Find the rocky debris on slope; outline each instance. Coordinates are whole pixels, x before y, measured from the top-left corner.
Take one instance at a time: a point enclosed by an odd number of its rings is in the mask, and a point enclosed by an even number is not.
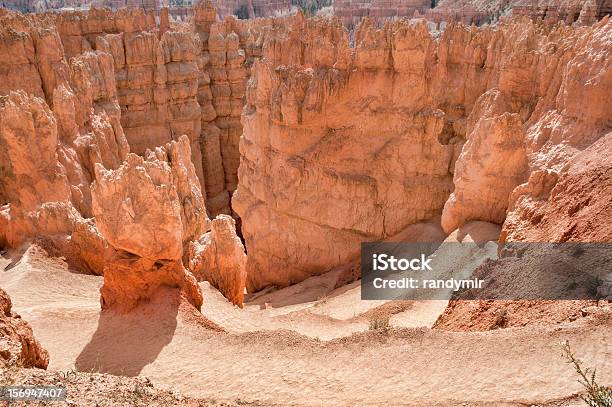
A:
[[[423,23],[395,22],[377,30],[366,18],[355,35],[355,46],[350,48],[347,34],[336,20],[303,19],[299,14],[289,26],[275,25],[264,34],[262,59],[254,62],[243,119],[244,131],[241,141],[240,183],[232,204],[240,215],[249,258],[247,262],[248,290],[257,290],[267,285],[288,285],[345,263],[358,252],[360,242],[388,237],[411,224],[441,214],[447,233],[471,219],[504,223],[511,193],[535,171],[557,169],[604,134],[610,125],[609,75],[611,22],[606,18],[590,27],[549,26],[519,17],[492,29],[449,25],[438,42],[433,39]]]
[[[476,270],[474,275],[495,283],[486,291],[478,294],[496,298],[500,296],[509,300],[464,301],[469,293],[458,295],[436,322],[435,328],[450,330],[485,330],[509,327],[570,321],[598,311],[596,305],[605,306],[605,301],[612,299],[612,281],[609,270],[600,270],[602,263],[592,262],[599,247],[606,251],[606,244],[612,243],[612,232],[610,228],[612,208],[612,168],[607,155],[601,153],[612,151],[612,133],[608,133],[586,149],[578,153],[560,170],[543,170],[533,171],[527,182],[514,189],[510,201],[510,205],[500,238],[500,242],[536,242],[522,246],[522,256],[516,257],[511,253],[501,252],[501,258]],[[574,249],[590,253],[580,258],[580,267],[563,259],[554,251],[555,258],[560,258],[564,263],[555,266],[551,260],[543,263],[537,259],[547,257],[546,247],[537,242],[574,243]],[[539,295],[543,300],[516,301],[511,298],[522,298],[527,292],[533,297],[541,289]],[[577,288],[590,287],[589,292],[572,294],[573,287]],[[552,295],[573,300],[566,301],[546,300]],[[554,281],[550,281],[547,275],[537,275],[542,272],[551,274]],[[555,267],[554,272],[546,271],[551,264]],[[565,264],[574,265],[567,270]]]
[[[504,328],[553,324],[571,321],[597,313],[604,312],[611,307],[603,303],[600,308],[597,301],[580,300],[566,301],[546,301],[542,300],[528,301],[497,301],[489,300],[471,301],[455,300],[450,302],[448,306],[436,321],[433,327],[435,329],[453,331],[485,331]]]
[[[531,325],[558,323],[570,321],[610,309],[609,303],[612,298],[612,281],[606,262],[609,257],[609,244],[605,245],[581,242],[577,244],[557,244],[530,242],[515,242],[500,246],[499,259],[486,261],[474,270],[471,277],[485,281],[485,287],[478,290],[469,289],[456,292],[443,313],[435,323],[434,328],[446,330],[484,330]]]
[[[163,390],[156,386],[149,378],[107,374],[80,372],[72,370],[54,372],[32,369],[7,369],[0,371],[0,383],[19,386],[58,386],[66,388],[67,404],[82,407],[130,407],[136,405],[144,405],[152,407],[259,407],[261,403],[251,403],[241,400],[220,402],[212,400],[187,397],[172,391]],[[47,402],[23,401],[11,402],[12,406],[20,407],[43,406]]]
[[[4,290],[0,289],[0,366],[3,369],[14,367],[34,367],[46,369],[49,362],[49,354],[34,337],[32,329],[29,324],[25,321],[17,314],[12,311],[12,303],[10,298]]]
[[[113,249],[107,256],[104,272],[104,284],[101,290],[101,303],[103,308],[115,308],[129,311],[141,301],[152,297],[160,286],[168,286],[180,289],[190,303],[199,309],[202,303],[202,295],[195,279],[182,265],[183,246],[191,239],[207,230],[208,224],[204,203],[190,158],[189,138],[182,136],[179,140],[145,153],[146,159],[131,153],[117,170],[106,170],[100,163],[96,167],[96,180],[92,185],[93,211],[98,228]]]
[[[558,172],[551,170],[534,171],[527,182],[514,190],[509,209],[502,233],[501,241],[562,242],[596,242],[605,243],[612,242],[612,231],[610,227],[612,220],[612,164],[607,153],[612,152],[612,132],[608,134],[583,151],[577,154]]]
[[[244,300],[244,293],[246,282],[246,255],[240,238],[236,235],[235,222],[230,216],[220,215],[212,221],[211,231],[205,234],[197,241],[191,242],[189,250],[189,268],[199,281],[208,281],[215,287],[232,303],[242,308]]]

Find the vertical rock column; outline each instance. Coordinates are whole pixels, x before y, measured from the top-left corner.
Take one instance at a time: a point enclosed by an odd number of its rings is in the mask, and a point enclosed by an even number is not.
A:
[[[212,55],[209,48],[209,41],[211,26],[216,22],[216,11],[209,1],[203,1],[194,6],[194,28],[201,41],[201,53],[198,60],[199,76],[197,98],[201,108],[201,124],[200,145],[206,195],[206,206],[211,217],[221,214],[230,214],[230,194],[226,188],[225,175],[221,151],[220,138],[220,131],[215,122],[217,112],[213,103],[214,96],[211,87],[211,78],[209,71],[225,66],[224,53],[224,46],[222,55],[215,51]],[[222,61],[216,60],[223,57]]]
[[[96,49],[108,52],[113,56],[118,97],[121,108],[121,122],[132,151],[142,155],[146,149],[153,148],[176,139],[184,134],[188,136],[192,147],[192,159],[202,186],[204,187],[199,141],[201,130],[200,126],[201,110],[197,98],[199,75],[200,46],[197,37],[190,33],[169,31],[164,33],[159,40],[156,31],[140,31],[135,33],[108,34],[96,38]]]
[[[242,130],[240,119],[244,103],[246,73],[244,68],[245,56],[244,50],[240,49],[239,37],[231,28],[231,21],[223,24],[213,25],[209,42],[210,55],[216,54],[211,60],[217,64],[211,70],[212,89],[214,98],[213,103],[217,112],[217,117],[215,121],[221,132],[220,137],[221,151],[225,176],[226,189],[231,193],[237,188],[237,171],[239,163],[239,151],[238,146]]]
[[[199,83],[199,73],[197,61],[200,50],[197,38],[191,33],[175,32],[168,31],[164,34],[160,43],[164,53],[167,81],[166,86],[167,90],[169,119],[168,124],[171,136],[174,141],[184,133],[189,138],[195,170],[203,190],[205,190],[204,179],[199,141],[201,130],[201,109],[197,99],[197,94]]]

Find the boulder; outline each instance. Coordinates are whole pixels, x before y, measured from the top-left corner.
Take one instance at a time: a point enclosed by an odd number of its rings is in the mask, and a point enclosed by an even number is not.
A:
[[[11,367],[24,367],[29,368],[34,367],[43,369],[47,368],[49,361],[49,354],[34,337],[32,329],[28,323],[22,319],[19,315],[12,311],[12,303],[10,298],[4,290],[0,289],[0,367],[4,369]]]

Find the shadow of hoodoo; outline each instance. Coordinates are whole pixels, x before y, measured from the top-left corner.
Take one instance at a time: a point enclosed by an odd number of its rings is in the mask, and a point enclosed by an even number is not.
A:
[[[89,342],[83,349],[77,358],[75,365],[77,370],[81,371],[107,373],[126,376],[137,376],[145,366],[153,362],[166,345],[170,343],[177,326],[177,317],[180,301],[178,290],[168,289],[161,290],[152,302],[140,305],[128,314],[121,314],[111,310],[106,310],[100,313],[97,329]]]

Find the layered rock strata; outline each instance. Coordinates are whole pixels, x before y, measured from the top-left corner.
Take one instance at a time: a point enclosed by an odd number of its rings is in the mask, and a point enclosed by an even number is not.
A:
[[[487,23],[493,23],[508,15],[519,16],[525,16],[535,20],[543,20],[550,23],[562,21],[568,24],[589,25],[609,14],[612,13],[612,4],[607,0],[481,0],[440,0],[435,7],[426,11],[425,17],[438,23],[445,21],[458,21],[468,24],[474,24],[479,25]]]
[[[610,127],[610,46],[611,24],[607,17],[589,28],[553,27],[526,19],[515,19],[494,28],[479,28],[450,24],[437,42],[422,23],[396,22],[377,30],[366,19],[355,35],[355,47],[349,45],[348,34],[337,21],[295,19],[291,27],[274,26],[263,40],[263,57],[253,65],[244,114],[239,185],[233,204],[241,218],[248,254],[248,290],[257,290],[267,285],[287,285],[347,262],[358,253],[360,242],[388,238],[413,223],[441,214],[447,234],[471,219],[503,224],[514,189],[528,180],[533,171],[560,170],[569,159],[599,139]]]
[[[352,28],[356,27],[363,18],[368,17],[373,20],[380,21],[405,17],[411,18],[416,14],[423,14],[431,8],[432,4],[431,0],[365,0],[337,0],[333,2],[333,11],[334,15],[341,19],[342,23],[346,26]]]
[[[237,171],[239,163],[238,143],[243,130],[240,119],[244,103],[247,75],[245,67],[245,57],[244,44],[246,40],[244,31],[236,19],[230,18],[221,23],[215,22],[215,12],[210,3],[202,2],[195,7],[194,28],[201,40],[201,61],[198,94],[198,101],[202,109],[200,142],[208,210],[212,217],[222,213],[231,215],[230,197],[237,186]]]
[[[203,186],[202,160],[199,145],[201,110],[196,97],[199,73],[198,61],[200,45],[196,36],[187,32],[169,31],[162,19],[158,30],[154,16],[139,10],[122,10],[116,13],[103,9],[93,9],[86,13],[79,12],[59,14],[57,25],[67,56],[77,55],[92,49],[112,54],[118,101],[121,109],[121,122],[132,151],[142,155],[146,149],[160,146],[186,133],[192,143],[193,161],[200,181]]]
[[[161,286],[177,287],[193,305],[200,308],[202,297],[197,282],[182,262],[187,262],[189,242],[197,240],[210,229],[198,168],[194,164],[203,162],[192,153],[193,140],[199,154],[200,108],[196,98],[199,78],[200,39],[191,33],[166,31],[159,39],[157,32],[144,31],[110,34],[103,27],[91,28],[101,21],[95,13],[85,19],[77,19],[75,25],[82,28],[74,37],[80,38],[82,44],[94,44],[95,51],[73,48],[74,52],[86,51],[67,60],[62,40],[70,30],[64,26],[61,36],[55,24],[67,17],[23,16],[9,13],[1,16],[0,50],[13,58],[0,61],[0,246],[17,247],[33,239],[63,256],[75,270],[104,275],[101,302],[104,307],[125,311],[154,296]],[[187,120],[170,122],[177,139],[158,147],[159,141],[151,141],[151,149],[144,149],[141,157],[131,152],[122,125],[122,107],[126,101],[127,74],[136,80],[150,74],[163,78],[155,89],[167,97],[169,111],[175,106],[182,115],[191,103],[198,112]],[[136,12],[134,21],[121,20],[119,14],[106,23],[110,32],[120,23],[131,27],[150,24]],[[114,62],[124,63],[123,68],[117,69]],[[151,90],[143,85],[144,94]]]
[[[211,217],[221,213],[231,214],[230,197],[237,185],[237,169],[239,162],[238,140],[242,132],[240,117],[243,106],[247,75],[244,64],[247,32],[235,18],[217,23],[216,11],[210,2],[203,1],[195,5],[193,23],[187,30],[171,31],[168,20],[160,19],[159,29],[151,15],[139,10],[122,10],[116,13],[105,10],[92,9],[87,13],[62,13],[57,19],[57,27],[68,57],[93,49],[113,55],[118,100],[121,110],[121,122],[132,151],[142,155],[146,149],[157,147],[186,134],[191,142],[192,157]]]
[[[498,22],[502,18],[510,16],[525,16],[535,20],[544,20],[551,23],[562,21],[568,24],[589,25],[609,14],[612,13],[612,3],[608,0],[432,0],[412,0],[408,1],[382,0],[338,0],[333,3],[333,14],[340,18],[344,25],[350,28],[356,27],[362,19],[367,17],[381,25],[386,21],[402,18],[425,18],[438,24],[448,22],[461,22],[465,24],[481,25]]]

